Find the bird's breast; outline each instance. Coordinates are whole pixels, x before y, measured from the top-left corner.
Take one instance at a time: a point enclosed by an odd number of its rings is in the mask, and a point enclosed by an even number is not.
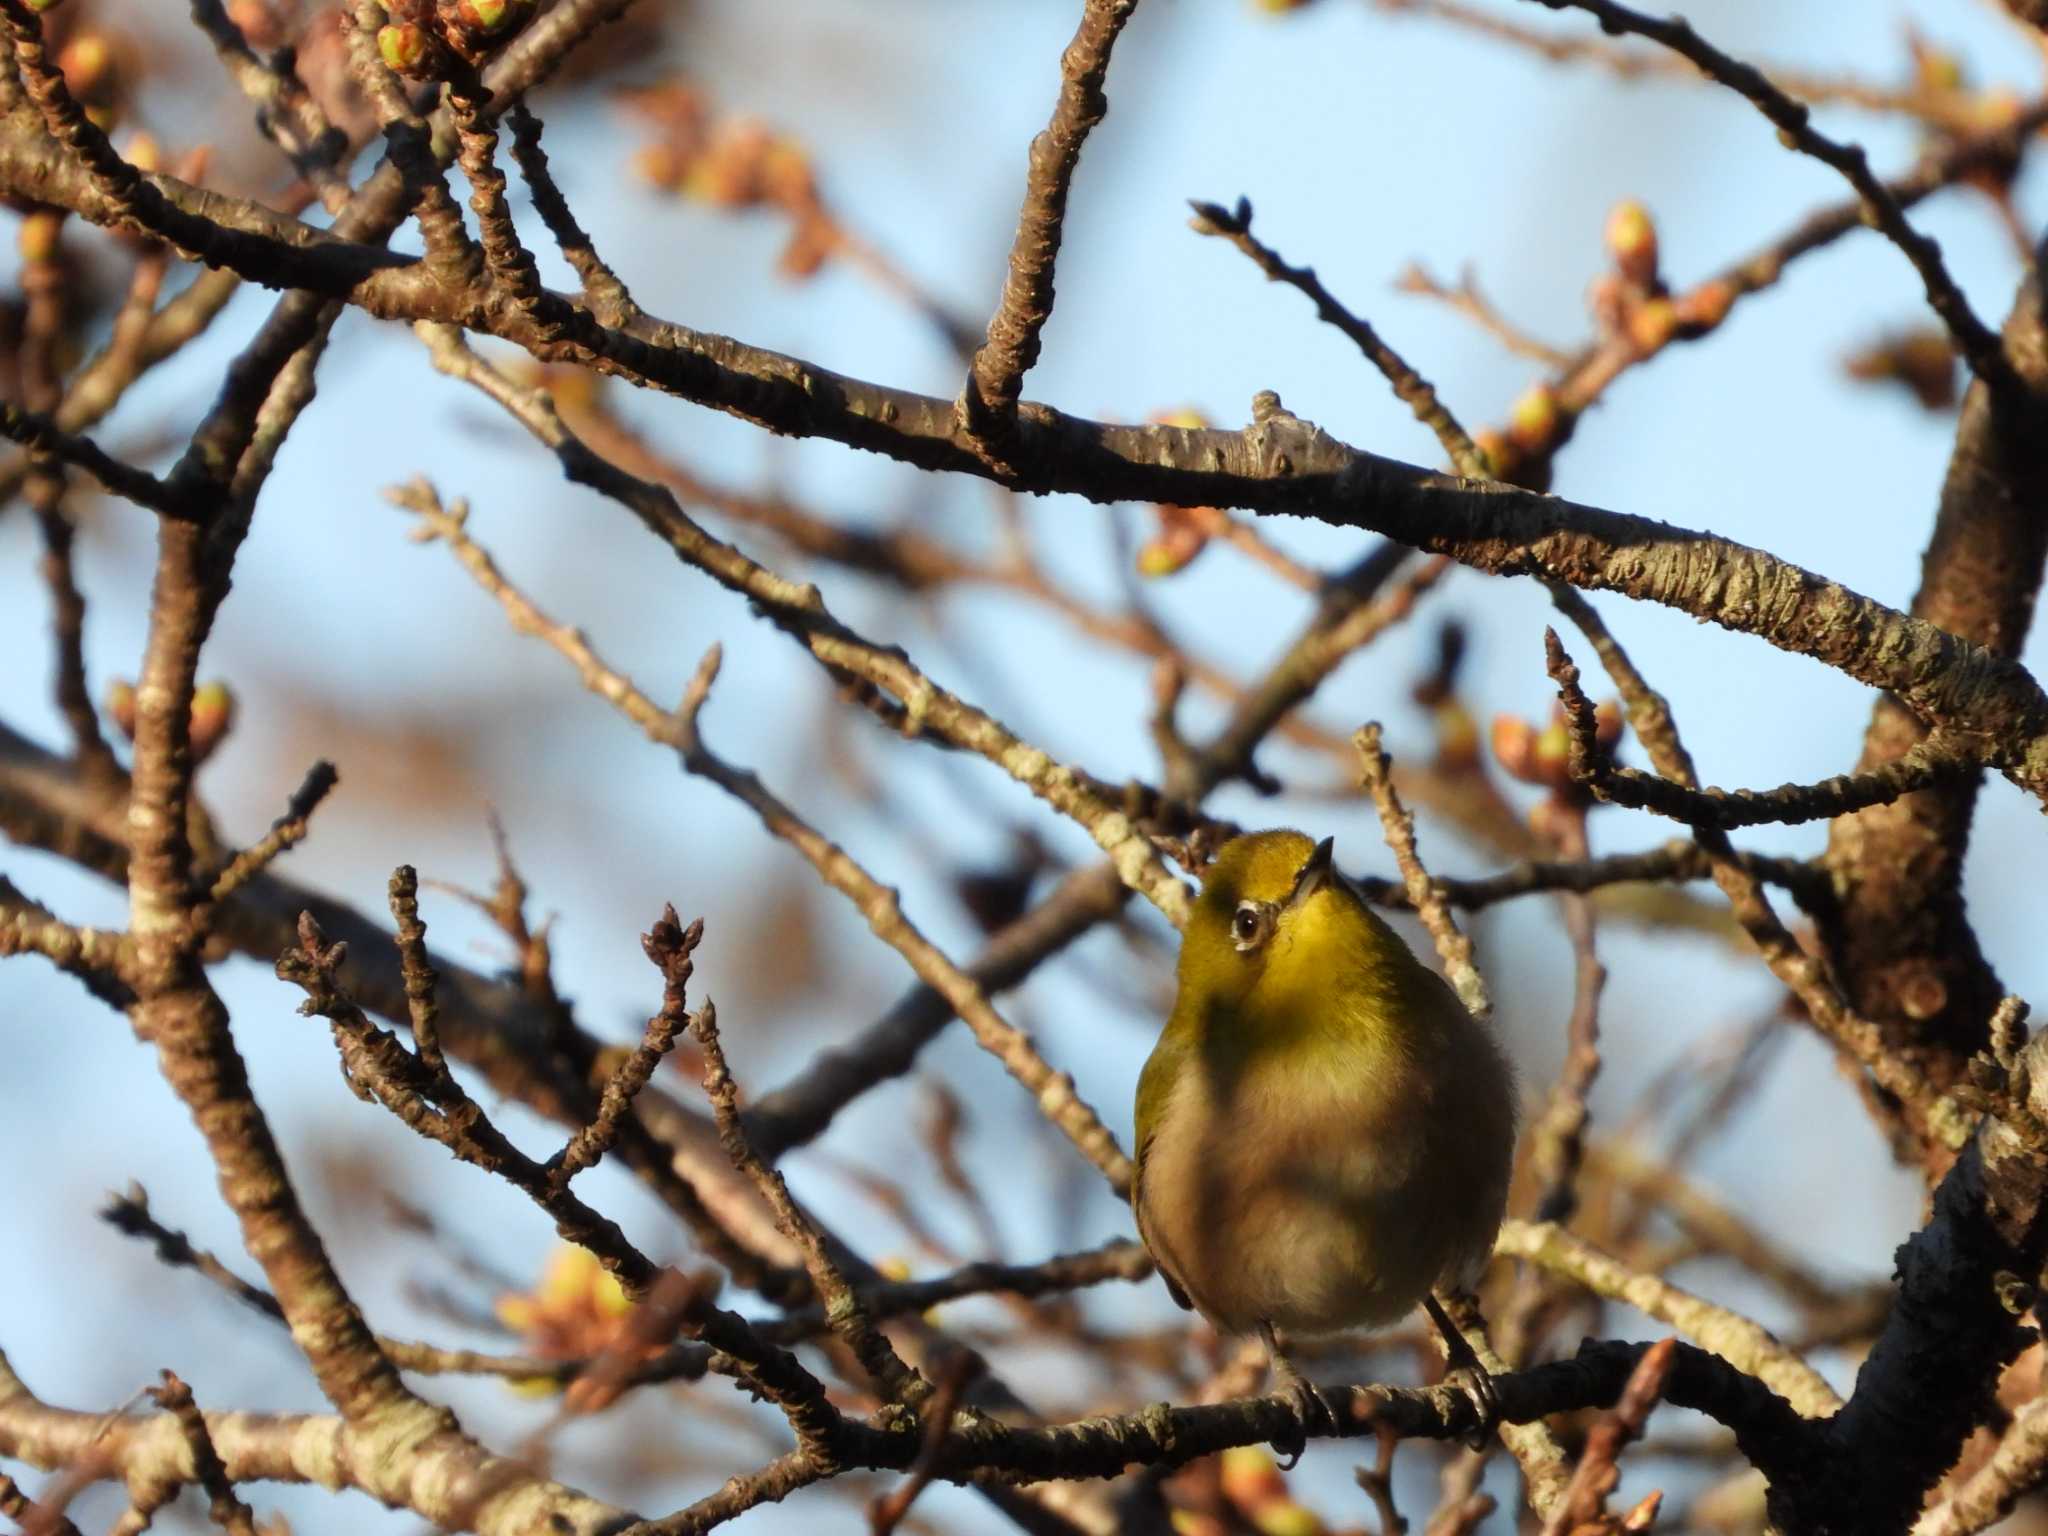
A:
[[[1320,1073],[1286,1061],[1227,1073],[1192,1064],[1173,1087],[1145,1155],[1141,1190],[1147,1234],[1163,1265],[1203,1313],[1229,1332],[1248,1332],[1263,1319],[1306,1334],[1385,1325],[1405,1314],[1475,1245],[1486,1252],[1499,1223],[1501,1192],[1457,1176],[1458,1157],[1445,1158],[1443,1096],[1407,1062],[1354,1062]]]

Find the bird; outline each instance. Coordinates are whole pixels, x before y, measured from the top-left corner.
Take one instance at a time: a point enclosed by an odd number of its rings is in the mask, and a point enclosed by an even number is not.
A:
[[[1482,1437],[1498,1417],[1491,1381],[1433,1293],[1468,1288],[1490,1257],[1504,1213],[1516,1132],[1516,1088],[1510,1065],[1490,1031],[1378,915],[1333,863],[1334,840],[1282,829],[1241,834],[1222,846],[1205,872],[1181,940],[1175,1004],[1138,1081],[1133,1206],[1139,1233],[1174,1299],[1226,1333],[1261,1337],[1276,1384],[1294,1398],[1303,1426],[1339,1424],[1331,1404],[1289,1361],[1275,1330],[1297,1337],[1384,1328],[1421,1304],[1444,1336],[1455,1380],[1479,1406]],[[1298,1458],[1303,1438],[1279,1447]]]

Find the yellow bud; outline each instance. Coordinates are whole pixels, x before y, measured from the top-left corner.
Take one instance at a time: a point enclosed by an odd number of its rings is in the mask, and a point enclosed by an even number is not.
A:
[[[1220,1486],[1225,1497],[1242,1509],[1251,1510],[1271,1501],[1286,1498],[1287,1486],[1270,1451],[1265,1446],[1247,1445],[1225,1449],[1220,1458]]]
[[[435,51],[431,38],[423,28],[411,23],[391,23],[380,28],[377,35],[378,50],[383,62],[397,74],[411,78],[421,77],[429,72]]]
[[[519,10],[510,0],[460,0],[457,13],[464,24],[475,31],[488,36],[507,28],[515,19]]]
[[[1953,92],[1961,89],[1964,83],[1964,74],[1961,59],[1954,52],[1921,43],[1914,49],[1915,72],[1921,87],[1932,92]]]
[[[162,152],[157,140],[146,132],[138,132],[131,138],[125,152],[125,159],[140,172],[152,173],[162,169]]]
[[[1209,535],[1191,509],[1159,504],[1155,509],[1159,521],[1158,532],[1136,552],[1136,567],[1140,574],[1155,578],[1176,574],[1192,563],[1207,547]]]
[[[1668,298],[1658,297],[1636,306],[1628,313],[1627,327],[1631,343],[1639,353],[1646,355],[1656,352],[1668,343],[1677,332],[1679,323],[1676,307]]]
[[[112,50],[106,38],[97,32],[85,32],[76,36],[63,48],[58,57],[58,65],[71,89],[77,94],[87,94],[105,82],[113,62]]]
[[[537,1294],[544,1309],[575,1303],[588,1294],[596,1277],[602,1273],[601,1262],[588,1249],[572,1244],[558,1246],[548,1262]]]
[[[64,215],[59,211],[45,208],[35,210],[25,217],[19,230],[18,247],[24,264],[39,264],[55,260],[59,250]]]
[[[104,706],[107,714],[124,737],[132,741],[135,735],[137,714],[136,691],[132,683],[125,679],[115,678],[108,685]]]
[[[1617,266],[1629,280],[1643,287],[1655,284],[1658,264],[1658,239],[1653,220],[1641,203],[1631,200],[1618,204],[1609,214],[1605,228],[1605,242]]]
[[[1527,390],[1515,401],[1510,411],[1509,436],[1516,446],[1527,452],[1542,452],[1555,442],[1562,420],[1562,411],[1555,392],[1548,384],[1540,383]]]
[[[1490,472],[1497,479],[1511,479],[1520,459],[1520,453],[1503,433],[1494,428],[1481,428],[1472,434],[1474,444],[1486,458]]]
[[[643,146],[634,152],[629,162],[634,172],[644,181],[661,190],[672,192],[681,190],[689,169],[689,161],[672,146],[665,143],[655,142]]]
[[[195,689],[190,712],[190,748],[195,762],[203,762],[224,740],[234,721],[236,703],[233,693],[225,684],[216,681],[202,684]]]

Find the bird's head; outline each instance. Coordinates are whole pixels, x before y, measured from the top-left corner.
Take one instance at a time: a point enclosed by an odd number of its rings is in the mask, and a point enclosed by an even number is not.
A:
[[[1401,941],[1367,908],[1357,889],[1334,868],[1332,838],[1316,843],[1300,831],[1281,829],[1241,835],[1224,846],[1204,875],[1202,889],[1182,938],[1180,987],[1212,1004],[1235,1005],[1257,988],[1270,997],[1329,985],[1351,965]]]

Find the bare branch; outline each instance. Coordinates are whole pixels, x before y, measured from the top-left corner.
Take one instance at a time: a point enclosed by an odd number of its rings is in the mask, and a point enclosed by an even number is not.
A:
[[[1103,88],[1114,44],[1136,7],[1137,0],[1084,0],[1083,17],[1061,61],[1062,84],[1051,120],[1031,144],[1025,195],[999,304],[990,320],[985,341],[974,355],[958,406],[959,422],[972,440],[1000,456],[1012,431],[1023,377],[1037,359],[1040,333],[1052,311],[1054,266],[1062,236],[1069,190],[1087,136],[1109,109]]]
[[[780,1227],[801,1250],[829,1322],[888,1401],[916,1406],[933,1396],[933,1387],[915,1368],[907,1365],[873,1320],[828,1249],[821,1231],[790,1195],[782,1176],[763,1162],[747,1142],[738,1112],[738,1093],[719,1040],[714,1006],[708,1001],[690,1017],[690,1030],[705,1058],[704,1086],[729,1157],[740,1171],[753,1180],[774,1211]],[[648,956],[668,974],[680,955],[686,962],[688,941],[670,909],[647,936]]]
[[[1600,1295],[1627,1304],[1650,1317],[1665,1322],[1744,1373],[1766,1384],[1805,1418],[1822,1420],[1842,1408],[1841,1399],[1820,1375],[1762,1327],[1746,1317],[1698,1297],[1654,1275],[1638,1273],[1554,1223],[1511,1220],[1504,1223],[1495,1252],[1529,1260]]]
[[[1488,989],[1475,964],[1470,939],[1458,928],[1443,893],[1422,864],[1415,848],[1413,817],[1400,802],[1392,786],[1389,761],[1382,748],[1380,727],[1376,721],[1363,726],[1356,737],[1362,783],[1374,801],[1386,839],[1402,874],[1409,903],[1416,910],[1435,943],[1447,973],[1466,1009],[1483,1022],[1493,1012]]]
[[[1781,923],[1759,883],[1739,866],[1725,832],[1701,827],[1697,839],[1714,867],[1714,876],[1746,932],[1774,974],[1797,996],[1818,1029],[1866,1069],[1881,1088],[1922,1117],[1923,1133],[1954,1147],[1967,1135],[1967,1125],[1943,1099],[1931,1099],[1924,1081],[1887,1048],[1878,1026],[1853,1014],[1818,958],[1807,952]],[[1697,788],[1697,777],[1663,697],[1649,686],[1588,603],[1568,588],[1553,587],[1553,600],[1591,641],[1622,697],[1631,726],[1659,772],[1685,788]],[[1580,750],[1589,738],[1592,705],[1578,688],[1577,673],[1552,632],[1546,632],[1550,670],[1564,700]]]
[[[1722,830],[1767,823],[1792,824],[1835,817],[1896,800],[1903,795],[1981,772],[1981,765],[1967,754],[1953,753],[1944,742],[1936,739],[1919,743],[1888,764],[1852,775],[1839,775],[1810,784],[1787,784],[1772,790],[1690,788],[1671,780],[1614,764],[1598,750],[1586,751],[1583,782],[1600,798],[1629,808],[1644,809],[1696,826]]]
[[[1408,405],[1418,420],[1434,433],[1457,473],[1478,479],[1491,479],[1491,470],[1486,459],[1433,388],[1398,352],[1384,342],[1372,325],[1337,301],[1310,267],[1293,267],[1251,233],[1251,204],[1241,197],[1232,211],[1214,203],[1194,202],[1196,232],[1226,239],[1253,261],[1268,279],[1294,287],[1314,303],[1320,318],[1346,335],[1385,377],[1396,396]]]
[[[1577,8],[1595,17],[1607,32],[1640,35],[1688,59],[1711,78],[1744,96],[1779,129],[1788,146],[1822,161],[1840,173],[1855,189],[1871,223],[1904,253],[1921,276],[1930,305],[1940,317],[1974,372],[1998,389],[2012,389],[2018,385],[1997,333],[1978,318],[1945,266],[1937,243],[1911,226],[1897,200],[1873,172],[1861,145],[1838,143],[1812,128],[1809,107],[1789,96],[1754,67],[1733,58],[1706,42],[1683,17],[1657,19],[1610,0],[1535,0],[1551,9]]]
[[[211,1519],[230,1536],[256,1536],[257,1529],[253,1512],[236,1494],[189,1386],[172,1371],[164,1370],[161,1385],[150,1390],[149,1396],[175,1419],[186,1440],[196,1480],[208,1493]]]
[[[316,762],[288,803],[286,814],[275,822],[266,837],[242,851],[214,881],[207,899],[216,903],[226,899],[308,835],[311,816],[340,779],[336,768],[324,759]]]

